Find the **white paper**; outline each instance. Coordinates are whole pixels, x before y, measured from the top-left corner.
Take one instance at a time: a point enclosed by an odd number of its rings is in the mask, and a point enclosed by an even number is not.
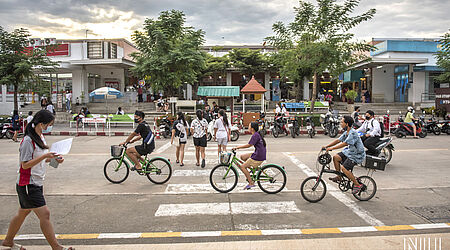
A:
[[[68,154],[71,148],[72,144],[73,138],[69,138],[69,139],[62,140],[54,143],[51,145],[50,152],[53,152],[59,154],[64,155]]]

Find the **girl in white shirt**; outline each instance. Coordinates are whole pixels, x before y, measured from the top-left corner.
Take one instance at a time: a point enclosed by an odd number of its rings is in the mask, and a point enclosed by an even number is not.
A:
[[[220,156],[220,152],[225,152],[226,150],[227,143],[231,140],[231,124],[229,120],[227,119],[227,115],[223,109],[220,109],[218,113],[218,117],[220,117],[215,121],[214,128],[214,140],[218,139],[217,140],[218,144],[218,156]]]

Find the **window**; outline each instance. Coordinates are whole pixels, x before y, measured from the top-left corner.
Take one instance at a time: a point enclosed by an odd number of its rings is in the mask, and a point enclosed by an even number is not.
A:
[[[93,59],[102,59],[103,57],[103,43],[101,42],[88,42],[88,58]]]
[[[113,43],[109,43],[109,58],[117,58],[117,44]]]

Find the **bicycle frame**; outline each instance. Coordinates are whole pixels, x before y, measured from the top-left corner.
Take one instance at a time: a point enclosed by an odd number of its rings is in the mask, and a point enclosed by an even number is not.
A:
[[[146,174],[148,173],[157,172],[160,170],[159,169],[153,166],[152,167],[151,160],[156,159],[162,159],[168,161],[168,160],[162,157],[157,156],[150,159],[148,159],[148,155],[144,155],[144,160],[139,159],[140,162],[142,167],[142,173]],[[124,151],[121,157],[118,165],[115,171],[118,171],[124,161],[126,161],[128,164],[135,165],[134,163],[126,152],[127,147],[124,147]],[[126,166],[128,166],[127,163]]]

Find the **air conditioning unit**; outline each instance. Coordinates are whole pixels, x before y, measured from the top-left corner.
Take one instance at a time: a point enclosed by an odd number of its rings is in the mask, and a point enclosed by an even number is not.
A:
[[[45,38],[44,41],[44,45],[51,45],[56,44],[56,38]]]
[[[29,45],[34,47],[35,46],[41,46],[42,44],[42,40],[39,38],[32,38],[30,39],[29,40]]]

